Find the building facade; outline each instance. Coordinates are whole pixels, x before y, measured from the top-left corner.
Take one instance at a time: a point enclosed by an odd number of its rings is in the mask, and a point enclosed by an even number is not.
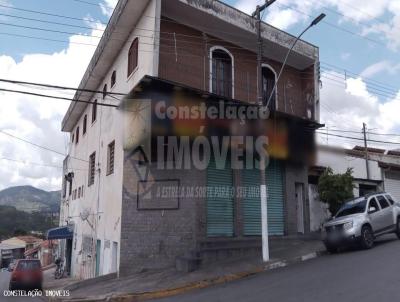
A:
[[[238,107],[257,107],[257,46],[255,22],[251,17],[219,1],[155,0],[120,0],[115,10],[79,87],[82,91],[77,93],[62,122],[62,130],[71,134],[68,155],[64,162],[64,181],[60,225],[69,227],[73,235],[61,243],[61,249],[70,263],[71,274],[76,277],[85,278],[116,272],[127,273],[144,269],[171,266],[180,261],[213,261],[229,255],[243,255],[254,252],[258,254],[261,241],[261,220],[259,202],[259,169],[247,165],[239,169],[232,168],[226,159],[222,165],[214,153],[204,150],[200,152],[209,159],[208,167],[183,169],[180,157],[164,160],[175,164],[173,169],[160,169],[158,138],[172,136],[187,139],[191,147],[195,143],[195,138],[204,131],[207,137],[242,137],[249,134],[253,138],[262,133],[268,136],[269,165],[266,170],[269,193],[269,232],[272,237],[310,232],[309,204],[307,196],[309,159],[313,150],[314,130],[319,127],[319,48],[301,40],[296,45],[268,106],[271,111],[271,118],[260,126],[257,122],[234,120],[203,121],[171,118],[164,119],[157,116],[158,104],[179,107],[194,107],[204,104],[209,109],[214,104],[233,104]],[[265,106],[271,94],[281,65],[294,37],[262,22],[263,56],[263,99]],[[169,195],[161,199],[156,191],[188,189],[194,185],[200,188],[254,188],[254,195],[239,196],[200,194]],[[230,155],[237,150],[231,146],[227,149]],[[161,146],[168,146],[170,142],[165,141]],[[245,154],[253,154],[246,149]]]

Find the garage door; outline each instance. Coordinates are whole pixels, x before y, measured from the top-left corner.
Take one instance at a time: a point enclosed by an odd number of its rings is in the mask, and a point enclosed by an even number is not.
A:
[[[400,202],[400,172],[388,171],[386,172],[385,173],[385,179],[384,181],[385,191],[393,196],[395,200]]]
[[[217,169],[216,161],[212,158],[207,170],[207,187],[208,191],[207,200],[207,237],[231,237],[234,233],[234,200],[232,194],[228,191],[232,189],[233,179],[233,175],[230,163],[228,160],[225,164],[221,163],[224,169]]]
[[[284,235],[284,205],[283,182],[283,166],[281,162],[276,160],[271,160],[269,166],[266,171],[266,175],[268,192],[268,219],[269,235]],[[251,194],[255,186],[259,186],[259,169],[244,169],[242,175],[242,183],[246,190],[246,195],[244,196],[242,205],[243,211],[244,228],[243,232],[245,236],[261,235],[261,217],[260,194]]]

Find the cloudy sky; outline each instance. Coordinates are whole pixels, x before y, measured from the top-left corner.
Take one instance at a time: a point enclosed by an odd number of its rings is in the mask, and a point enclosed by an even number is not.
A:
[[[329,136],[324,135],[320,137],[321,142],[336,145],[351,146],[360,142],[332,136],[337,135],[357,137],[364,121],[371,133],[400,134],[400,59],[400,0],[277,0],[263,16],[266,21],[277,27],[296,35],[316,16],[323,11],[328,15],[324,22],[307,33],[303,38],[320,47],[322,76],[321,103],[321,122],[327,124]],[[0,0],[0,78],[30,81],[77,87],[99,39],[92,36],[100,36],[117,0]],[[0,189],[16,185],[32,185],[48,190],[60,189],[63,156],[40,149],[9,136],[5,133],[66,153],[68,137],[60,131],[61,120],[68,106],[68,102],[0,92]],[[225,0],[232,5],[250,14],[261,0]],[[400,137],[370,134],[371,139],[400,143]],[[41,93],[72,97],[70,92],[42,90]],[[31,87],[11,85],[0,83],[0,87],[31,91]],[[73,26],[51,24],[32,20],[28,18],[68,24]],[[45,28],[63,32],[48,32],[25,27]],[[375,143],[375,145],[393,149],[400,146]],[[64,18],[45,15],[45,12],[73,18]],[[31,37],[43,38],[48,40],[39,40]]]

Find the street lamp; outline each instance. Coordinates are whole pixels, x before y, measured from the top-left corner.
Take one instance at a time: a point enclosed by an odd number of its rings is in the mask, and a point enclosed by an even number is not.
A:
[[[264,262],[269,261],[268,222],[268,218],[267,211],[268,213],[267,200],[267,189],[265,173],[265,159],[263,155],[260,159],[260,196],[261,208],[262,230],[262,257]],[[303,35],[307,31],[312,27],[318,24],[326,15],[322,13],[318,17],[314,19],[308,27],[304,30],[301,33],[295,40],[287,53],[282,65],[281,69],[276,80],[273,88],[266,104],[267,108],[277,88],[277,84],[281,76],[290,54],[297,42]],[[259,51],[258,54],[258,96],[259,102],[262,107],[262,102],[260,102],[262,99],[262,72],[261,74],[262,67],[261,63],[262,51],[262,44],[260,24],[261,23],[260,16],[260,9],[259,6],[253,16],[256,16],[259,23],[258,24]],[[271,0],[266,2],[266,7],[274,2],[276,2]]]
[[[277,87],[278,82],[283,72],[284,68],[286,65],[288,58],[296,44],[305,33],[306,32],[312,27],[316,25],[323,19],[327,16],[325,15],[327,14],[321,13],[318,17],[313,20],[307,28],[302,31],[300,35],[296,38],[291,47],[287,53],[284,61],[282,65],[281,69],[275,82],[275,84],[268,99],[266,106],[268,107]]]

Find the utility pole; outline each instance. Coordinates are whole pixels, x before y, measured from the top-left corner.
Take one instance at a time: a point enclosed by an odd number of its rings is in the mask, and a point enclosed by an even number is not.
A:
[[[267,190],[265,170],[266,162],[265,153],[261,155],[259,166],[260,164],[260,194],[262,231],[262,253],[263,261],[265,262],[269,261],[269,253],[268,230],[268,219],[267,196]],[[257,41],[258,45],[257,60],[257,102],[259,106],[264,106],[263,95],[262,63],[263,49],[262,43],[261,28],[261,12],[275,2],[277,0],[266,0],[265,4],[261,6],[257,5],[256,10],[252,16],[256,19]]]
[[[368,148],[367,143],[366,129],[366,125],[367,124],[363,123],[363,128],[364,142],[365,154],[366,168],[367,178],[369,181],[370,177],[369,162]]]
[[[268,107],[271,100],[277,88],[278,82],[283,72],[285,66],[290,55],[296,44],[304,34],[312,27],[318,24],[327,15],[321,14],[311,22],[309,26],[302,31],[296,38],[287,52],[280,71],[277,77],[273,88],[268,98],[267,95],[264,103],[263,94],[262,63],[263,48],[262,47],[261,24],[261,12],[275,2],[277,0],[266,0],[265,4],[256,7],[256,11],[251,16],[256,19],[257,23],[256,29],[257,29],[258,46],[257,61],[257,77],[258,83],[257,88],[257,97],[258,105]],[[265,170],[266,164],[266,152],[260,157],[260,195],[262,227],[262,249],[263,261],[269,261],[269,247],[268,236],[267,189]]]

